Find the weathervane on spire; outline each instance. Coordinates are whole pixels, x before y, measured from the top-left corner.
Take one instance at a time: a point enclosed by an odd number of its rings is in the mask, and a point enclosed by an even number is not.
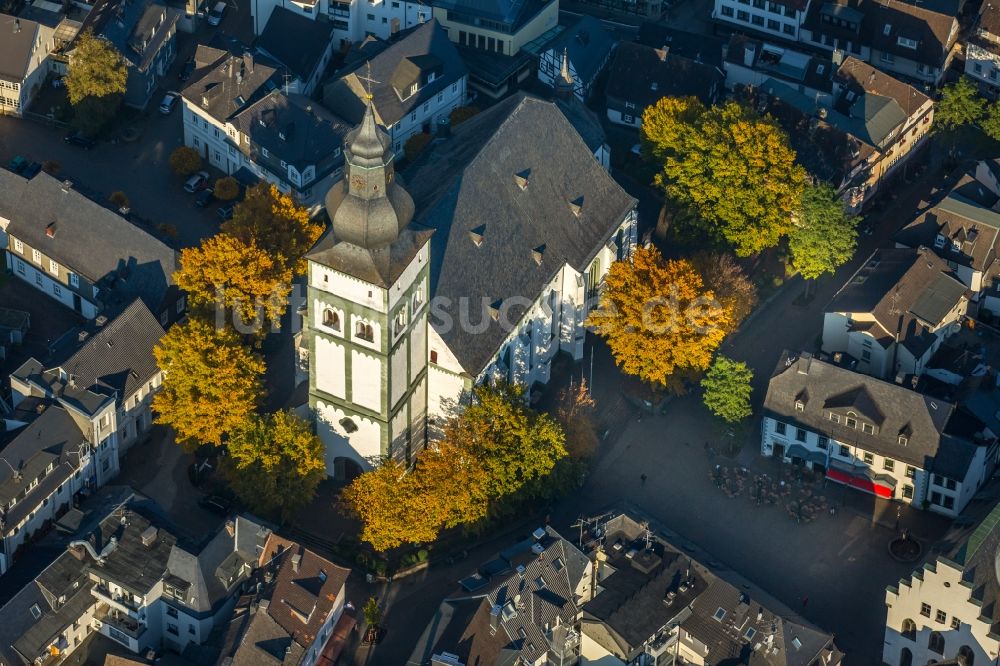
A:
[[[374,98],[371,92],[372,84],[376,84],[381,83],[374,79],[371,74],[370,60],[367,64],[367,71],[365,76],[358,76],[359,80],[366,83],[366,97],[369,102]]]

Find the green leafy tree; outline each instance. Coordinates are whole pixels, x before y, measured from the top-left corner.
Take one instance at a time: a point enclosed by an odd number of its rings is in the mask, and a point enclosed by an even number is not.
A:
[[[986,102],[981,98],[974,82],[968,77],[964,76],[957,81],[942,88],[941,96],[935,111],[935,120],[939,125],[949,129],[969,124],[975,124],[982,119],[986,111],[985,106]]]
[[[172,171],[178,175],[186,177],[193,174],[201,168],[202,164],[202,158],[199,152],[193,148],[186,146],[181,146],[173,150],[169,158],[169,164]]]
[[[748,417],[752,413],[750,401],[752,391],[751,382],[753,378],[753,371],[743,362],[738,362],[720,354],[713,361],[701,383],[703,390],[703,402],[713,413],[729,423],[735,423]]]
[[[382,610],[375,597],[370,597],[362,609],[363,616],[367,625],[370,626],[377,627],[380,625],[382,618]]]
[[[130,204],[129,199],[125,193],[121,191],[114,191],[109,197],[109,202],[118,208],[128,208]]]
[[[805,182],[805,171],[795,162],[796,156],[785,133],[771,117],[759,115],[748,107],[733,102],[707,108],[694,98],[674,98],[664,97],[644,112],[642,130],[644,151],[664,166],[655,181],[673,201],[692,210],[695,222],[712,235],[720,236],[730,243],[738,256],[748,256],[774,246],[789,231]]]
[[[224,435],[243,425],[256,410],[263,393],[261,379],[265,368],[264,363],[244,346],[235,332],[225,328],[218,328],[198,319],[191,319],[187,323],[174,325],[153,349],[159,367],[165,374],[162,388],[154,397],[152,407],[157,416],[155,421],[175,429],[179,443],[192,447],[202,444],[220,445]]]
[[[824,184],[807,187],[803,194],[798,223],[789,234],[789,247],[793,268],[807,280],[814,280],[826,273],[833,273],[838,267],[851,259],[857,246],[857,217],[847,213],[841,200],[831,185]]]
[[[986,134],[996,141],[1000,141],[1000,102],[993,102],[988,107],[985,115],[979,125]]]
[[[64,80],[69,100],[74,109],[73,125],[88,134],[96,133],[115,115],[126,91],[127,69],[124,59],[111,43],[87,31],[80,35],[70,55],[68,69]]]
[[[431,134],[427,133],[417,133],[410,137],[404,144],[404,155],[409,163],[418,157],[431,142],[433,138]]]
[[[287,521],[312,500],[319,484],[325,477],[324,447],[309,424],[286,410],[267,415],[252,415],[231,433],[227,442],[229,473],[233,488],[242,501],[253,511],[266,515],[276,515]]]

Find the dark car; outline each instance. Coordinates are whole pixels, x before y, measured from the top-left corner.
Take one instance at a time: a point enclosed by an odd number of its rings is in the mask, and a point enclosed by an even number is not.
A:
[[[32,178],[39,173],[42,169],[42,165],[37,162],[31,162],[25,167],[21,173],[21,175],[28,179]]]
[[[217,208],[217,214],[219,218],[223,221],[227,221],[233,217],[235,204],[233,203],[227,203]]]
[[[81,147],[85,149],[92,149],[96,144],[95,140],[78,131],[67,135],[64,139],[65,143]]]
[[[196,205],[200,207],[206,207],[214,200],[213,189],[209,187],[200,191],[195,200]]]
[[[29,163],[27,159],[20,155],[18,155],[11,159],[7,166],[9,170],[15,173],[20,173],[27,167]]]
[[[180,81],[185,81],[189,79],[195,68],[195,63],[193,59],[188,59],[184,64],[182,69],[177,76]]]
[[[199,505],[203,508],[211,512],[221,515],[228,515],[232,505],[230,501],[222,497],[213,495],[202,498],[199,502]]]

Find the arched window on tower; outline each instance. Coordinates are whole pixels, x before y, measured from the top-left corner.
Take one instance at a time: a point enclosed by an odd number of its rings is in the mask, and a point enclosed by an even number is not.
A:
[[[908,648],[903,648],[900,655],[899,666],[912,666],[913,659],[911,650]]]
[[[356,337],[369,342],[373,342],[374,338],[372,325],[362,321],[358,321],[356,325],[356,329],[355,333]]]
[[[330,308],[326,308],[323,312],[323,325],[332,329],[339,331],[340,329],[340,318],[337,312],[336,312]]]
[[[937,631],[931,633],[928,639],[928,649],[933,652],[944,655],[945,650],[945,641],[943,635]]]
[[[962,645],[957,654],[956,661],[962,666],[974,666],[974,651],[967,645]]]
[[[907,618],[902,621],[901,635],[905,638],[911,641],[915,641],[916,637],[916,626],[913,620]]]

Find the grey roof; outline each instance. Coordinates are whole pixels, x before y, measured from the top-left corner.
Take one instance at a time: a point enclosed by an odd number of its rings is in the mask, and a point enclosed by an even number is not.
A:
[[[260,49],[282,64],[303,81],[308,81],[320,65],[323,57],[333,40],[334,27],[332,22],[312,19],[277,5],[272,11],[267,23],[256,43],[256,48]]]
[[[894,236],[895,241],[909,247],[934,247],[935,253],[944,258],[980,271],[986,271],[993,265],[997,257],[997,246],[1000,241],[1000,214],[988,207],[972,201],[953,191],[936,205],[923,212]],[[942,247],[936,247],[936,240],[939,235],[946,239]],[[957,243],[958,249],[953,245]]]
[[[234,533],[230,533],[228,524],[226,528],[220,529],[206,545],[197,552],[192,552],[175,544],[170,551],[166,566],[167,575],[188,583],[183,604],[199,613],[217,610],[218,606],[227,600],[235,585],[244,580],[249,572],[251,564],[256,565],[256,560],[246,559],[235,551]]]
[[[345,135],[350,128],[346,123],[306,96],[297,94],[285,94],[276,90],[238,112],[233,122],[243,134],[249,135],[252,145],[263,147],[274,156],[295,167],[301,173],[309,164],[318,166],[339,150]],[[327,172],[341,163],[342,159],[330,160]],[[287,179],[287,173],[282,173],[282,179]],[[325,174],[316,174],[318,179]]]
[[[345,73],[324,87],[323,97],[325,106],[351,124],[360,124],[366,108],[367,83],[361,81],[359,76],[367,76],[366,63],[370,63],[372,78],[376,81],[371,90],[376,119],[382,126],[391,127],[414,109],[467,75],[466,67],[456,48],[435,18],[414,28],[406,35],[368,60],[356,59],[354,70]],[[409,86],[416,82],[419,87],[415,95],[409,95]],[[431,72],[436,77],[431,83],[427,82]]]
[[[920,357],[936,340],[935,330],[951,310],[967,298],[967,287],[954,277],[946,263],[927,248],[893,248],[876,250],[868,260],[837,293],[826,308],[826,312],[853,313],[870,313],[890,338],[894,338],[898,331],[899,339],[916,357]]]
[[[804,354],[798,356],[784,352],[770,381],[764,403],[765,413],[782,422],[798,424],[836,440],[855,442],[860,448],[925,469],[934,469],[948,422],[955,410],[954,404],[918,393],[907,388],[839,367]],[[874,434],[846,426],[847,411],[855,412],[858,420],[874,425]],[[842,415],[840,424],[830,420],[830,412]],[[796,409],[796,400],[805,403],[801,411]],[[900,444],[900,435],[906,435],[906,444]],[[965,442],[964,447],[975,448],[971,442]]]
[[[0,35],[4,35],[0,42],[0,78],[20,82],[26,76],[31,58],[34,53],[34,46],[41,28],[40,24],[27,19],[14,17],[7,14],[0,14]]]
[[[433,296],[448,297],[454,310],[465,297],[478,310],[480,304],[509,303],[510,322],[519,321],[525,309],[511,297],[536,299],[558,270],[568,264],[581,273],[637,204],[601,166],[556,105],[518,93],[455,128],[452,139],[437,144],[407,173],[409,188],[420,212],[416,223],[435,230],[431,272]],[[509,333],[500,323],[490,320],[485,331],[477,334],[455,326],[441,334],[468,374],[478,375],[497,352]],[[522,190],[514,178],[524,174],[529,184]],[[582,199],[579,218],[569,205]],[[479,245],[473,239],[482,230]]]
[[[0,169],[0,216],[10,220],[19,209],[18,205],[25,189],[27,188],[27,179],[6,169]]]
[[[595,152],[606,143],[607,139],[603,126],[598,116],[585,105],[574,97],[570,99],[555,99],[554,102],[580,136],[591,151]]]
[[[18,664],[31,664],[38,658],[43,658],[49,654],[48,647],[55,644],[67,627],[80,619],[86,609],[93,605],[94,599],[90,592],[95,584],[85,578],[78,577],[79,565],[70,554],[64,554],[46,570],[65,569],[69,576],[81,584],[75,589],[70,591],[65,602],[60,604],[57,598],[51,598],[37,580],[29,582],[6,604],[0,609],[0,655],[5,663],[11,666]],[[34,609],[41,614],[35,620]]]
[[[168,573],[167,564],[177,539],[173,533],[164,528],[160,521],[154,522],[148,517],[130,508],[117,511],[104,520],[94,534],[92,545],[99,554],[113,536],[117,544],[99,567],[95,567],[95,572],[102,578],[113,582],[137,595],[146,596]],[[142,534],[151,527],[158,528],[151,546],[143,545]],[[80,554],[89,564],[90,556],[84,551]]]
[[[174,250],[116,213],[92,201],[69,186],[42,171],[22,186],[16,183],[12,195],[17,196],[17,208],[7,229],[8,233],[55,260],[64,268],[73,271],[94,284],[108,276],[115,277],[113,289],[102,290],[98,297],[108,305],[125,306],[137,297],[142,298],[150,309],[158,312],[173,284],[172,275],[176,266],[176,254]],[[6,197],[8,182],[0,182],[0,201]]]
[[[598,76],[617,42],[612,34],[603,27],[601,21],[589,15],[582,15],[576,23],[562,31],[548,44],[544,47],[545,51],[552,49],[557,50],[560,59],[565,49],[577,76],[588,85]]]
[[[669,51],[630,42],[621,42],[615,52],[608,72],[605,90],[609,107],[620,109],[623,102],[635,103],[635,113],[641,114],[641,110],[665,96],[693,96],[708,104],[714,101],[714,96],[720,89],[725,77],[717,67],[677,55]]]
[[[280,86],[280,66],[269,58],[254,55],[249,52],[238,54],[227,50],[199,44],[194,55],[196,68],[189,83],[182,91],[182,96],[192,104],[202,109],[218,121],[226,122],[244,108]],[[234,50],[237,45],[230,45]]]
[[[100,13],[100,19],[85,21],[84,27],[94,28],[96,32],[111,42],[127,61],[141,71],[146,71],[176,25],[182,12],[178,9],[161,4],[155,0],[106,0],[91,11]]]
[[[636,39],[637,43],[657,49],[668,50],[672,54],[722,69],[723,64],[723,52],[727,45],[726,41],[713,36],[700,33],[688,32],[668,27],[660,23],[644,22],[640,25]]]
[[[504,32],[514,33],[521,28],[544,9],[547,5],[547,0],[438,0],[434,6],[448,11],[450,20],[478,25],[482,19],[504,24]]]
[[[751,69],[766,73],[801,89],[802,87],[823,92],[831,92],[833,88],[834,64],[830,59],[795,50],[785,49],[772,50],[762,41],[745,35],[735,34],[731,37],[727,51],[726,62],[746,68],[745,60],[749,57],[752,62]]]
[[[258,610],[252,614],[241,638],[238,649],[233,656],[233,663],[242,666],[277,666],[283,664],[293,665],[300,663],[305,653],[305,649],[291,638],[289,634],[266,612]]]
[[[165,334],[164,329],[142,301],[137,299],[129,307],[92,337],[67,361],[59,366],[69,375],[74,376],[77,386],[86,387],[98,386],[118,392],[119,403],[131,396],[160,372],[153,354],[153,348]]]

